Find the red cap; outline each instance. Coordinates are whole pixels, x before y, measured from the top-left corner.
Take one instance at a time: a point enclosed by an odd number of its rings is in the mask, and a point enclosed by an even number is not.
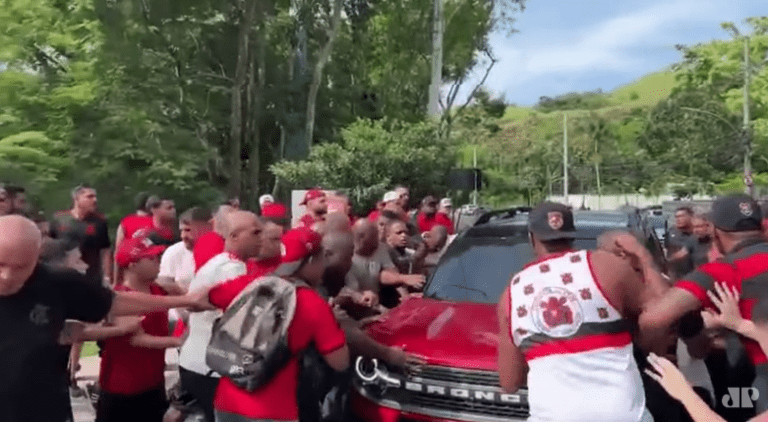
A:
[[[143,237],[133,237],[135,238],[124,239],[120,244],[115,258],[118,264],[122,268],[127,268],[130,264],[135,263],[145,258],[153,258],[162,254],[165,250],[166,246],[153,244],[150,239]]]
[[[301,205],[306,205],[309,201],[323,197],[327,196],[326,195],[322,190],[316,189],[312,189],[308,191],[307,191],[303,200],[300,204]]]
[[[287,214],[287,210],[285,206],[279,203],[272,203],[264,205],[261,213],[263,217],[268,218],[273,218],[280,219],[285,218]]]
[[[322,237],[316,232],[306,228],[299,228],[288,231],[283,235],[281,243],[281,263],[274,273],[279,276],[286,276],[293,275],[309,257],[316,253],[321,247]]]

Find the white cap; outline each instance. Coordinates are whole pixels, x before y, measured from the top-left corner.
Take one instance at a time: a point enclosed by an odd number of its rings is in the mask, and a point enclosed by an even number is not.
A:
[[[259,197],[259,205],[262,206],[266,203],[268,202],[275,203],[274,198],[273,196],[269,194],[266,194]]]
[[[385,203],[398,200],[400,198],[400,194],[394,191],[389,191],[384,195],[383,200]]]
[[[442,198],[440,202],[440,207],[452,207],[452,200],[449,198]]]

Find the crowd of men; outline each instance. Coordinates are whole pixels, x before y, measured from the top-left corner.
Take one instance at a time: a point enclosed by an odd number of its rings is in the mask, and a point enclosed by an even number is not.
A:
[[[529,236],[537,259],[513,276],[499,303],[499,369],[502,388],[512,392],[527,384],[531,416],[529,421],[725,422],[768,420],[768,300],[764,292],[768,274],[768,239],[760,206],[747,195],[728,195],[715,200],[710,214],[694,213],[690,207],[680,207],[675,214],[675,228],[670,232],[668,249],[670,269],[659,268],[650,252],[636,236],[626,231],[607,232],[599,238],[597,251],[573,250],[576,233],[572,211],[562,204],[542,203],[529,214]]]
[[[51,220],[24,217],[29,211],[24,189],[8,186],[0,190],[0,330],[0,420],[9,422],[72,421],[70,394],[78,392],[74,383],[83,342],[98,341],[100,358],[99,382],[92,387],[97,421],[181,421],[193,414],[201,420],[224,422],[285,421],[343,421],[349,415],[343,392],[350,390],[350,356],[369,356],[399,367],[423,364],[422,359],[368,337],[363,328],[409,297],[420,295],[428,272],[455,235],[450,201],[427,196],[412,210],[408,189],[401,186],[386,194],[368,217],[353,217],[349,198],[313,188],[302,199],[307,212],[292,225],[286,206],[262,195],[258,212],[241,210],[235,200],[211,209],[195,206],[177,217],[173,199],[146,194],[137,195],[135,211],[120,221],[113,245],[107,221],[98,212],[97,191],[84,185],[72,190],[72,209],[56,213]],[[762,300],[768,265],[768,247],[760,207],[748,196],[738,195],[717,199],[709,215],[678,208],[668,247],[670,268],[659,268],[641,242],[626,231],[601,235],[596,252],[572,250],[575,230],[571,209],[560,204],[543,203],[530,213],[528,231],[537,259],[513,277],[499,304],[499,374],[502,388],[510,392],[528,386],[531,421],[582,421],[629,422],[675,420],[718,421],[767,420],[768,402],[768,301]],[[232,313],[268,274],[290,282],[295,289],[281,359],[255,387],[223,373],[209,357],[223,321],[239,320]],[[179,350],[180,385],[169,395],[164,374],[166,350]],[[681,405],[651,397],[649,385],[660,386]],[[732,405],[747,400],[756,407]],[[244,317],[241,332],[250,330]]]
[[[292,226],[286,207],[267,194],[260,198],[258,212],[240,210],[237,202],[230,201],[214,209],[194,206],[177,217],[173,199],[142,193],[136,197],[135,211],[123,218],[114,232],[114,245],[106,219],[98,212],[97,191],[82,185],[72,190],[72,207],[48,219],[31,218],[23,189],[6,186],[0,190],[0,229],[5,235],[0,242],[0,313],[6,322],[0,330],[0,348],[5,358],[0,367],[0,420],[12,422],[72,421],[70,395],[84,394],[75,384],[83,342],[97,341],[101,363],[98,383],[88,386],[99,422],[183,420],[193,414],[204,421],[339,420],[348,412],[341,400],[330,410],[320,410],[329,390],[350,385],[350,354],[374,357],[401,367],[422,361],[400,349],[379,344],[364,333],[363,327],[412,295],[420,293],[430,266],[434,266],[454,235],[450,200],[425,197],[417,209],[409,209],[409,190],[402,186],[388,193],[367,218],[354,218],[348,199],[335,192],[334,200],[341,198],[346,206],[329,206],[326,191],[310,189],[303,200],[307,212]],[[248,389],[211,369],[206,354],[216,322],[253,281],[269,273],[296,282],[295,310],[286,339],[290,357],[258,390]],[[166,350],[178,349],[180,384],[169,393],[165,384]]]

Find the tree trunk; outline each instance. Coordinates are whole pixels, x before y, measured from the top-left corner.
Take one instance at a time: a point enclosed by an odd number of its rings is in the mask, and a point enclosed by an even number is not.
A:
[[[243,119],[246,114],[244,107],[243,96],[247,93],[248,83],[248,71],[250,59],[249,49],[250,43],[250,32],[253,16],[252,12],[256,0],[239,0],[240,18],[238,36],[238,54],[235,73],[235,78],[231,93],[230,164],[231,171],[228,189],[229,197],[239,197],[242,190],[242,176],[243,168],[241,155],[244,142],[245,129]]]
[[[332,20],[331,27],[327,30],[328,38],[326,43],[322,48],[318,56],[318,60],[315,66],[311,82],[307,99],[307,107],[305,127],[305,139],[308,150],[311,150],[313,139],[317,97],[322,79],[324,68],[330,58],[335,40],[338,32],[341,21],[342,0],[333,0],[332,11]]]

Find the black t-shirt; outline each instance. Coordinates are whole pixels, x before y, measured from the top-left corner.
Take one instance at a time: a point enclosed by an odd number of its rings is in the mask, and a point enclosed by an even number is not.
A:
[[[91,214],[81,220],[76,218],[68,211],[64,211],[55,214],[50,228],[51,237],[57,239],[71,239],[79,244],[83,260],[88,266],[86,276],[92,281],[100,284],[103,277],[101,257],[101,250],[111,247],[107,221],[101,216],[97,214]]]
[[[66,372],[60,367],[58,338],[65,321],[70,319],[96,323],[106,317],[112,305],[113,294],[110,290],[92,283],[79,273],[67,270],[60,271],[39,265],[23,288],[14,295],[0,298],[0,373],[0,422],[64,422],[71,418],[68,392],[66,388]]]

